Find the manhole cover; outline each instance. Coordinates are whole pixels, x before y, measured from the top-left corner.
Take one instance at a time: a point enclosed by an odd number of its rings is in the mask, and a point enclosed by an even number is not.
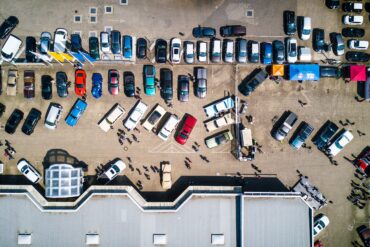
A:
[[[246,17],[251,18],[255,17],[254,16],[254,10],[252,9],[247,9],[246,14],[245,12]]]

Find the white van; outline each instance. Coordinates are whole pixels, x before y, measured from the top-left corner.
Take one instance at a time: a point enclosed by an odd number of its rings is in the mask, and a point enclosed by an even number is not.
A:
[[[108,132],[116,121],[121,117],[124,115],[125,111],[123,107],[117,103],[117,104],[114,105],[108,112],[98,123],[98,125],[103,131]]]
[[[303,17],[301,25],[300,36],[301,39],[304,40],[308,40],[310,38],[312,26],[311,28],[311,17]]]
[[[365,40],[360,40],[350,39],[348,43],[349,43],[349,47],[350,49],[361,50],[367,50],[369,45],[369,42]]]
[[[214,63],[219,63],[221,59],[221,42],[220,40],[215,38],[211,40],[211,61]]]
[[[11,62],[13,60],[20,49],[22,42],[20,39],[13,35],[9,35],[9,36],[2,48],[1,53],[2,59],[7,62]]]
[[[172,114],[167,120],[163,126],[160,130],[158,134],[158,135],[162,140],[167,141],[172,132],[176,127],[179,121],[179,118],[174,114]]]
[[[224,40],[224,44],[223,57],[224,62],[231,63],[233,62],[234,54],[234,42],[231,40]]]
[[[60,119],[62,114],[63,108],[60,104],[56,103],[50,103],[45,119],[45,123],[44,124],[46,128],[53,130],[57,127],[57,123],[58,123]]]

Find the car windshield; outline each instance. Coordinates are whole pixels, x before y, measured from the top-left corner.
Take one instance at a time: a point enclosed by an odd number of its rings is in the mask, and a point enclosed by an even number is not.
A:
[[[227,140],[225,136],[224,135],[220,135],[222,136],[215,137],[215,140],[217,144],[221,144],[226,142]]]
[[[340,50],[344,50],[344,48],[345,48],[343,44],[342,45],[338,45],[338,48],[336,49]]]
[[[82,84],[76,84],[76,87],[79,88],[83,88],[85,86]]]
[[[247,53],[245,52],[241,52],[240,51],[239,56],[244,57],[246,57]]]
[[[188,139],[188,135],[184,134],[186,133],[181,132],[180,135],[181,138],[184,139]]]
[[[116,173],[119,173],[120,171],[119,167],[115,165],[112,166],[112,167]]]
[[[148,120],[148,122],[154,125],[161,116],[161,114],[159,112],[155,111],[150,117]]]
[[[3,52],[1,52],[2,56],[8,59],[10,59],[13,55],[13,53],[7,54]]]
[[[174,49],[174,54],[177,55],[179,54],[179,49],[177,48]]]
[[[296,44],[292,44],[291,47],[291,56],[296,56]]]
[[[307,35],[311,34],[310,33],[310,30],[306,29],[305,28],[302,32],[302,34]]]

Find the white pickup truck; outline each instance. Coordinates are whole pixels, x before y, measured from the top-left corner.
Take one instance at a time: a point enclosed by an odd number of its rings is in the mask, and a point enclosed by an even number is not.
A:
[[[116,121],[121,117],[123,116],[125,112],[124,108],[120,105],[119,104],[115,104],[108,112],[98,123],[98,125],[103,131],[108,132]]]
[[[124,124],[125,127],[129,130],[133,130],[137,125],[142,118],[148,107],[146,104],[140,101],[138,101],[135,106],[130,115],[126,120],[126,121]]]
[[[208,118],[209,117],[213,117],[217,115],[218,113],[226,111],[231,109],[234,108],[235,104],[234,99],[230,96],[225,98],[224,98],[213,103],[204,107],[204,110]]]
[[[235,122],[233,117],[231,113],[228,113],[224,115],[214,119],[209,120],[204,124],[208,132],[211,132],[218,129],[223,127],[234,123]]]

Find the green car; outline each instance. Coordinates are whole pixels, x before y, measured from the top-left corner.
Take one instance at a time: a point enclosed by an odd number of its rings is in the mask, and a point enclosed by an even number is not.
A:
[[[226,131],[219,132],[216,134],[205,139],[205,143],[208,148],[214,148],[220,145],[225,144],[234,139],[233,138],[233,137],[230,130],[226,130]]]
[[[89,40],[89,48],[90,56],[95,59],[99,59],[100,58],[99,51],[99,42],[97,37],[90,37]]]
[[[156,71],[154,66],[152,65],[144,65],[144,71],[143,69],[144,79],[144,90],[146,95],[151,96],[155,95],[156,91],[155,80]]]

